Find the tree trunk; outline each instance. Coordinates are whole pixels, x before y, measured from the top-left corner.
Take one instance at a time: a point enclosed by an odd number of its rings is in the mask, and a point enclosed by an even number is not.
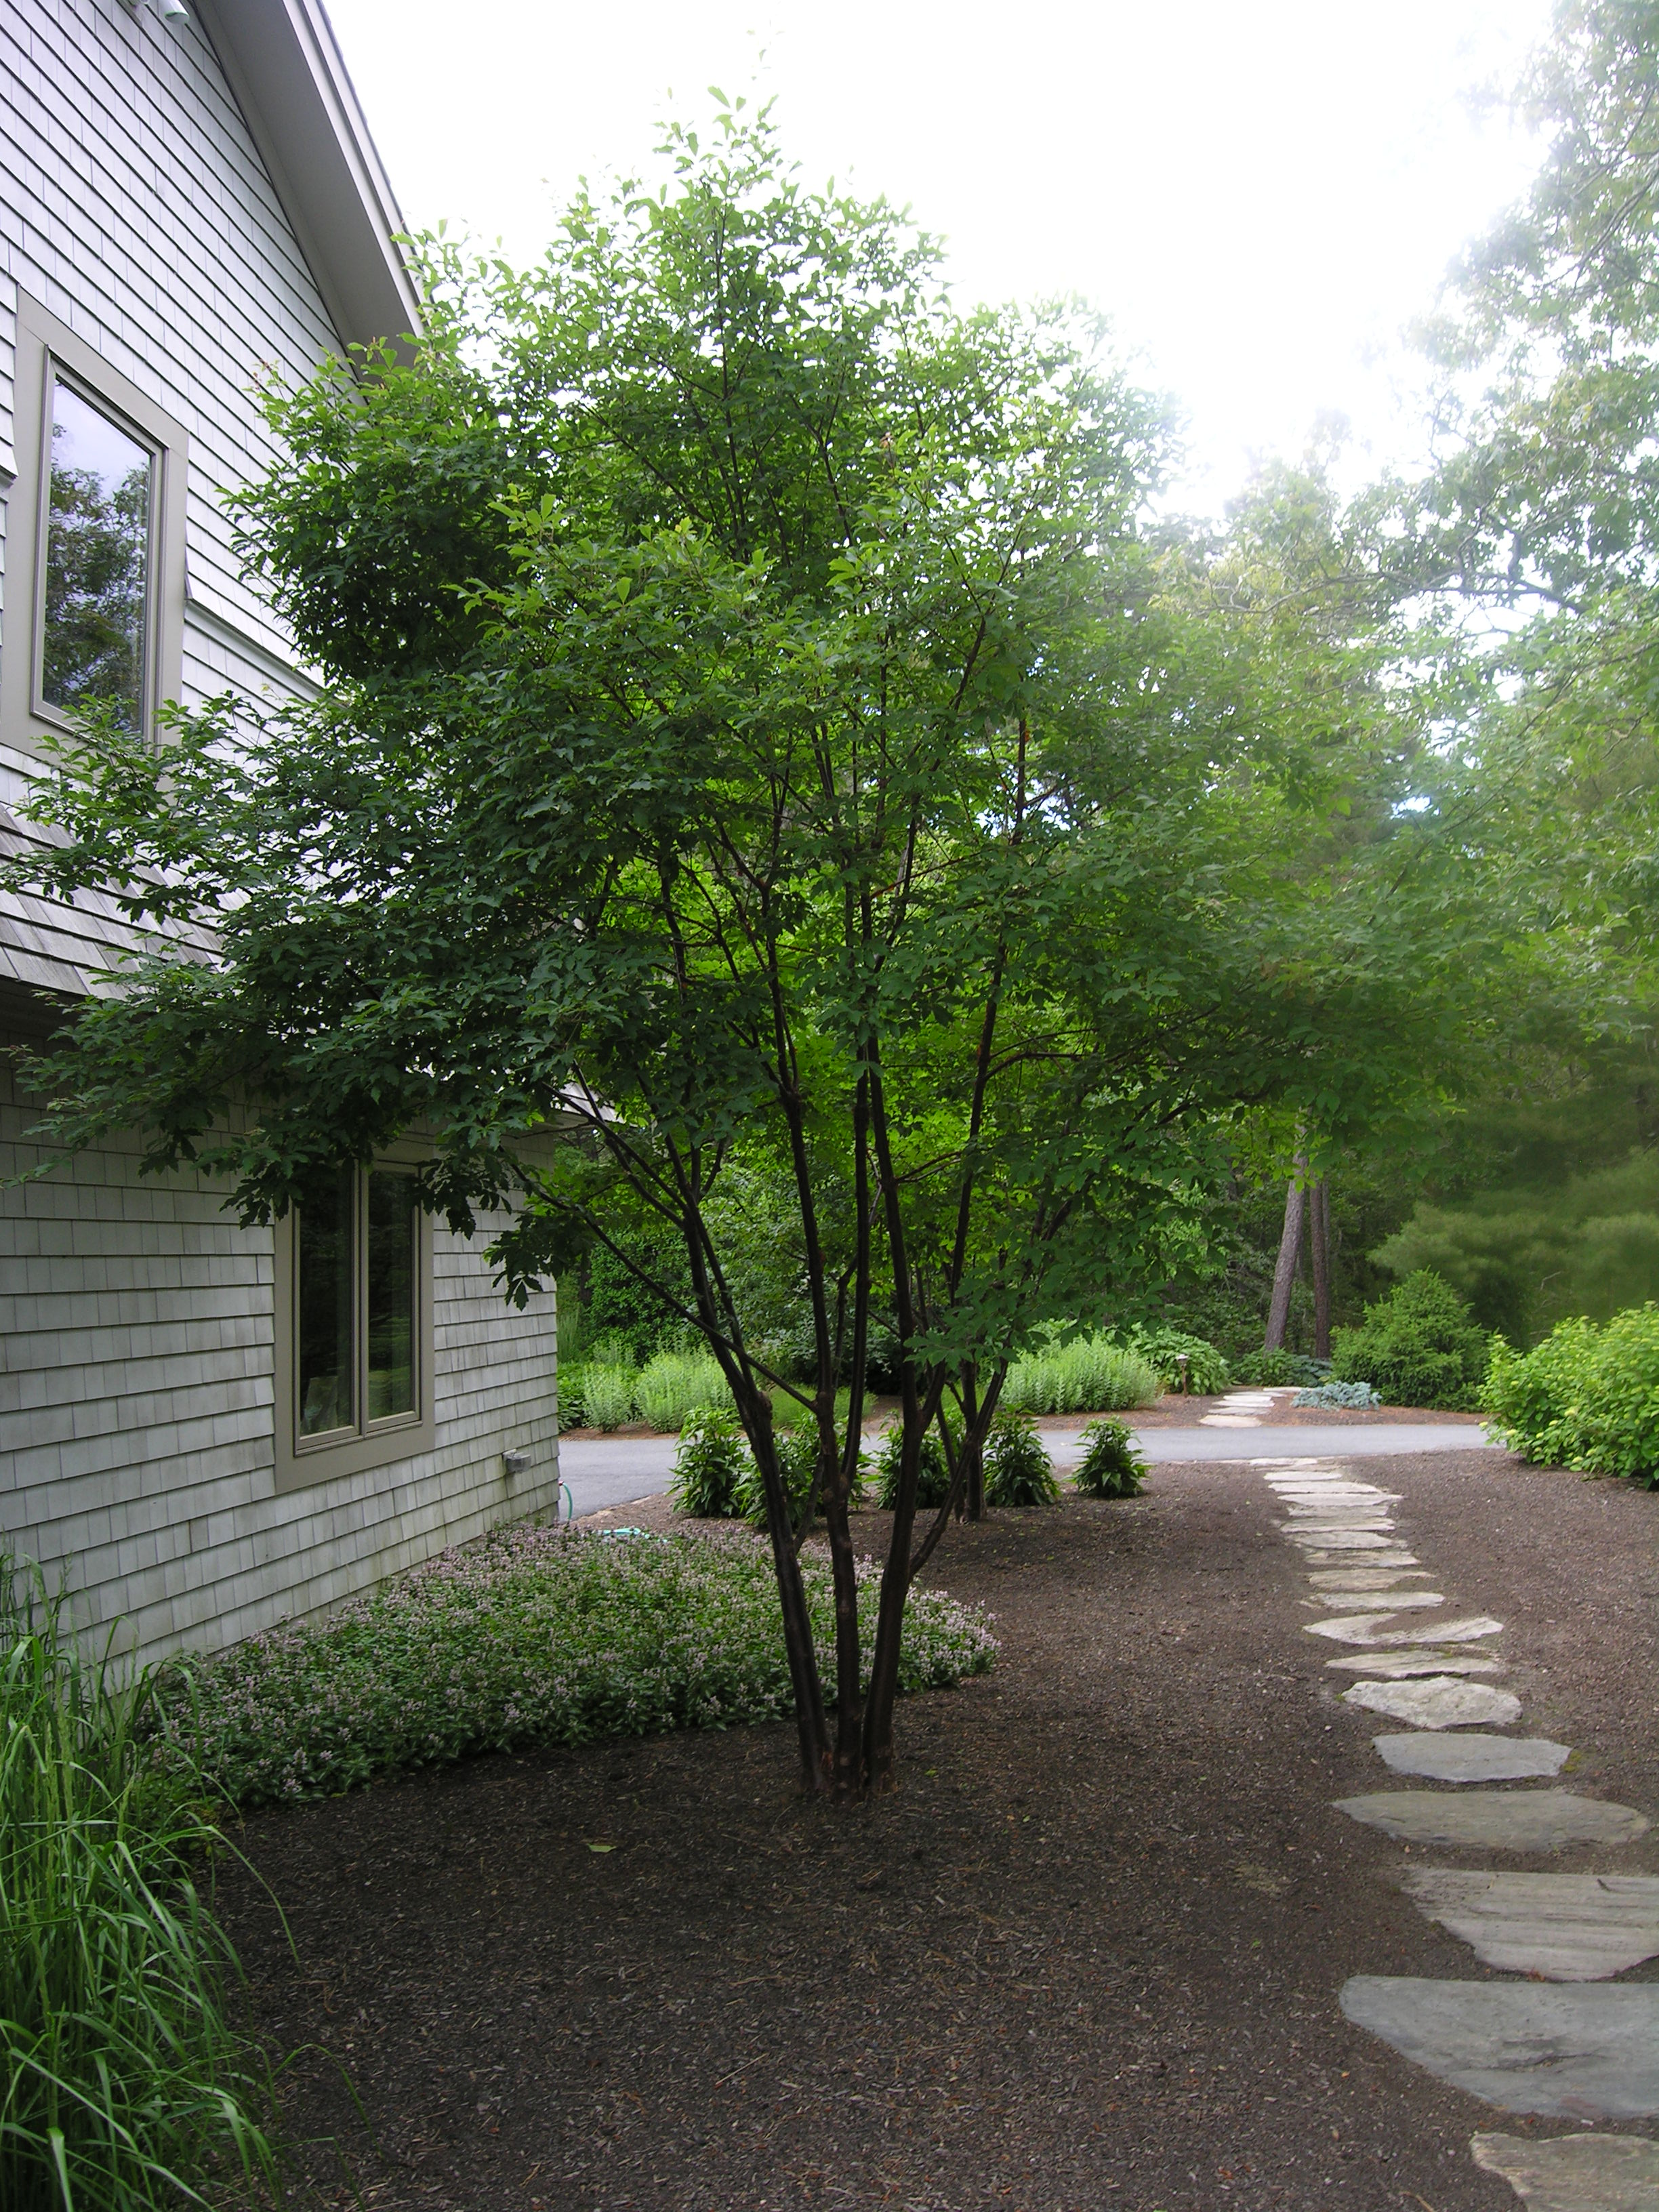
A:
[[[1315,1316],[1315,1357],[1322,1359],[1330,1358],[1331,1310],[1328,1179],[1322,1177],[1310,1192],[1310,1242],[1311,1253]]]
[[[1287,1191],[1281,1242],[1275,1270],[1264,1349],[1269,1351],[1282,1348],[1289,1317],[1291,1296],[1298,1262],[1307,1195],[1304,1179],[1305,1157],[1298,1152]]]

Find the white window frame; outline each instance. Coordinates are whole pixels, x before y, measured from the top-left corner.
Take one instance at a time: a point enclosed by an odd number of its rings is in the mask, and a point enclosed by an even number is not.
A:
[[[52,387],[58,377],[154,454],[143,691],[145,736],[155,739],[159,707],[181,690],[185,592],[185,511],[189,443],[184,428],[35,300],[19,293],[15,400],[18,474],[8,501],[8,570],[3,614],[0,616],[0,738],[37,757],[50,752],[50,740],[75,732],[76,719],[42,698],[46,535],[49,524]]]
[[[302,1437],[300,1431],[299,1375],[299,1285],[294,1209],[276,1224],[275,1242],[275,1483],[279,1492],[361,1473],[419,1455],[434,1449],[433,1382],[432,1237],[430,1216],[416,1209],[414,1352],[415,1409],[372,1420],[366,1419],[367,1177],[373,1169],[407,1172],[418,1164],[418,1154],[399,1151],[387,1152],[353,1170],[354,1245],[352,1341],[356,1425],[315,1437]]]

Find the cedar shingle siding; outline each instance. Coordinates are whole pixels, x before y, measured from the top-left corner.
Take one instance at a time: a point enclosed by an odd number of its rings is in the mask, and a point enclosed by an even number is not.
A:
[[[553,1297],[514,1313],[494,1288],[481,1248],[435,1230],[433,1265],[433,1449],[390,1465],[277,1494],[274,1484],[272,1237],[240,1229],[201,1177],[139,1178],[137,1141],[91,1152],[46,1179],[0,1193],[0,1538],[66,1577],[92,1621],[130,1619],[138,1649],[217,1648],[285,1616],[319,1611],[495,1522],[544,1508],[556,1497]],[[310,686],[287,666],[288,642],[238,568],[219,491],[261,470],[271,451],[252,388],[270,367],[293,382],[337,344],[324,303],[222,70],[198,24],[175,33],[117,0],[0,0],[0,467],[21,474],[38,468],[39,425],[12,423],[17,294],[27,293],[184,428],[190,441],[182,694],[188,702],[234,689],[271,702]],[[15,1015],[30,986],[73,996],[107,987],[125,939],[108,902],[88,897],[73,910],[14,899],[0,902],[0,986]],[[36,1156],[21,1138],[33,1115],[0,1076],[0,1175],[15,1175]],[[0,843],[32,766],[18,731],[0,728]],[[529,1452],[531,1473],[507,1480],[506,1450]]]

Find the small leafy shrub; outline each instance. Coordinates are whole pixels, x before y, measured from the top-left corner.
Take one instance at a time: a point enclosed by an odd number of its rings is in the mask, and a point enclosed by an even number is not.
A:
[[[817,1462],[817,1439],[815,1431],[799,1428],[775,1435],[775,1447],[789,1510],[792,1532],[799,1530],[811,1491]],[[769,1516],[760,1471],[751,1455],[747,1459],[737,1489],[737,1510],[750,1528],[764,1533],[769,1527]]]
[[[1315,1387],[1298,1390],[1292,1401],[1293,1407],[1360,1409],[1369,1409],[1380,1406],[1383,1402],[1368,1382],[1328,1382]]]
[[[1215,1345],[1206,1339],[1170,1326],[1132,1329],[1128,1346],[1157,1369],[1167,1390],[1180,1390],[1182,1384],[1181,1355],[1186,1356],[1185,1382],[1189,1394],[1205,1395],[1218,1395],[1229,1388],[1231,1378],[1228,1360]]]
[[[729,1401],[729,1389],[718,1362],[707,1352],[659,1352],[640,1371],[633,1384],[633,1401],[641,1419],[659,1432],[673,1433],[680,1431],[693,1410]]]
[[[734,1517],[742,1511],[738,1495],[746,1472],[751,1468],[750,1455],[735,1419],[723,1408],[708,1406],[689,1413],[684,1422],[668,1492],[675,1510],[692,1517],[711,1519]]]
[[[1364,1322],[1358,1328],[1340,1328],[1333,1334],[1333,1380],[1370,1383],[1388,1404],[1464,1410],[1474,1407],[1490,1358],[1490,1338],[1474,1319],[1467,1303],[1434,1273],[1424,1269],[1404,1279],[1384,1298],[1366,1308]]]
[[[474,1753],[787,1718],[794,1711],[769,1548],[744,1531],[693,1532],[648,1540],[520,1524],[404,1575],[322,1622],[275,1628],[195,1668],[170,1697],[171,1742],[233,1801],[245,1807],[337,1793],[391,1771],[449,1763]],[[937,1591],[915,1590],[908,1602],[899,1661],[904,1691],[947,1686],[991,1667],[997,1647],[984,1614]],[[809,1544],[800,1557],[804,1584],[818,1649],[833,1648],[833,1584],[827,1551]],[[862,1604],[879,1581],[879,1568],[868,1559],[857,1565]]]
[[[935,1431],[930,1429],[921,1443],[917,1494],[918,1508],[936,1510],[945,1504],[951,1490],[951,1476],[944,1447]],[[896,1504],[902,1437],[902,1426],[896,1423],[884,1432],[875,1456],[874,1504],[880,1510],[891,1510]]]
[[[1269,1350],[1255,1350],[1239,1356],[1232,1362],[1232,1382],[1236,1386],[1255,1389],[1316,1388],[1329,1377],[1330,1363],[1316,1361],[1305,1355],[1278,1347]]]
[[[1122,1348],[1102,1334],[1044,1346],[1016,1359],[1009,1366],[1000,1403],[1009,1413],[1048,1413],[1114,1410],[1152,1403],[1163,1394],[1163,1379],[1157,1368],[1137,1350]]]
[[[1024,1508],[1052,1504],[1058,1499],[1059,1491],[1048,1452],[1029,1414],[998,1413],[985,1442],[983,1456],[986,1504],[998,1507]]]
[[[228,2021],[223,1992],[240,1971],[196,1884],[202,1863],[224,1840],[198,1808],[209,1790],[183,1748],[175,1747],[166,1774],[157,1774],[149,1741],[159,1728],[153,1674],[119,1682],[107,1664],[82,1655],[57,1603],[35,1583],[33,1603],[20,1594],[12,1559],[0,1554],[0,2062],[6,2077],[0,2138],[0,2203],[10,2212],[178,2212],[182,2206],[272,2201],[258,2185],[274,2180],[274,2158],[257,2118],[265,2100],[263,2065]]]
[[[1073,1474],[1074,1487],[1081,1495],[1096,1499],[1124,1499],[1139,1495],[1150,1468],[1135,1446],[1131,1431],[1121,1421],[1104,1419],[1091,1423],[1081,1433],[1086,1456]]]
[[[1650,1488],[1659,1488],[1659,1307],[1650,1303],[1620,1312],[1601,1328],[1586,1317],[1563,1322],[1528,1354],[1516,1353],[1501,1337],[1495,1340],[1480,1401],[1500,1440],[1535,1464],[1563,1466],[1578,1473],[1623,1476]]]

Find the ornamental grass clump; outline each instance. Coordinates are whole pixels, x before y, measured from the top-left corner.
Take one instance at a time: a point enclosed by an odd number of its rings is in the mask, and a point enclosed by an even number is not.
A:
[[[149,1674],[120,1681],[109,1662],[82,1655],[56,1601],[35,1582],[32,1601],[20,1596],[11,1559],[0,1554],[0,2048],[6,2078],[0,2112],[0,2203],[10,2212],[147,2212],[244,2201],[276,2180],[273,2152],[258,2121],[268,2088],[262,2061],[228,2022],[224,1991],[239,1971],[197,1885],[220,1836],[201,1810],[202,1783],[179,1746],[158,1772],[151,1751],[157,1719]]]
[[[1157,1368],[1138,1351],[1122,1348],[1102,1334],[1042,1347],[1011,1363],[1001,1393],[1001,1404],[1009,1413],[1051,1413],[1115,1410],[1153,1403],[1163,1393],[1164,1381]]]
[[[1119,1500],[1139,1496],[1150,1469],[1126,1424],[1104,1419],[1090,1424],[1081,1433],[1086,1455],[1073,1475],[1074,1488],[1082,1495],[1094,1499]]]
[[[707,1352],[660,1352],[652,1358],[634,1378],[632,1397],[640,1418],[662,1433],[682,1431],[690,1415],[704,1407],[731,1403],[729,1389],[718,1362]]]
[[[240,1807],[333,1794],[394,1770],[450,1763],[471,1753],[787,1718],[794,1709],[769,1547],[742,1530],[619,1537],[524,1525],[444,1555],[320,1623],[279,1627],[171,1678],[163,1686],[169,1741]],[[907,1610],[899,1659],[902,1690],[945,1686],[991,1667],[997,1646],[985,1615],[939,1591],[916,1590]],[[800,1563],[815,1640],[830,1648],[835,1605],[828,1553],[808,1545]],[[863,1559],[855,1570],[863,1592],[879,1579],[876,1563]]]
[[[580,1400],[585,1425],[604,1431],[611,1431],[624,1425],[634,1417],[636,1376],[630,1365],[595,1362],[581,1370]]]
[[[1563,1322],[1530,1353],[1516,1353],[1501,1337],[1495,1339],[1480,1400],[1496,1437],[1534,1464],[1560,1466],[1583,1474],[1622,1476],[1649,1488],[1659,1488],[1659,1307],[1650,1303],[1615,1314],[1602,1328],[1585,1317]]]

